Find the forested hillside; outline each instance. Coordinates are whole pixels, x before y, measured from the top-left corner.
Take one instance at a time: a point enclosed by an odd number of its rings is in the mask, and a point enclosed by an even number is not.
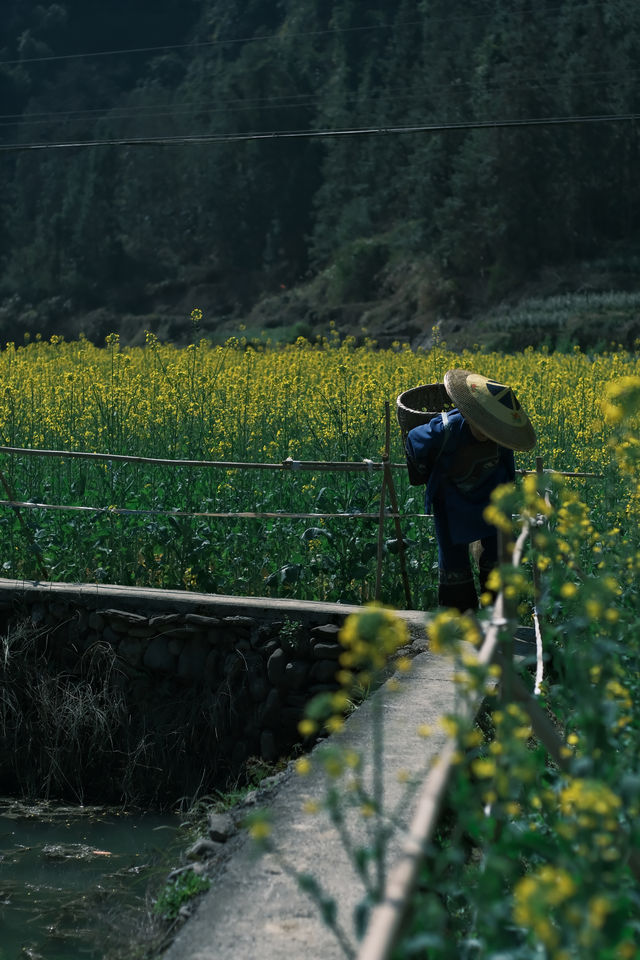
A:
[[[634,0],[320,0],[60,0],[4,0],[0,41],[0,158],[2,182],[0,248],[0,336],[4,341],[39,331],[102,336],[114,317],[128,315],[129,332],[154,324],[174,338],[189,337],[189,306],[203,308],[205,333],[246,316],[268,327],[303,318],[302,333],[330,317],[347,326],[363,315],[394,334],[426,328],[439,315],[465,316],[474,307],[495,301],[547,271],[595,261],[624,289],[640,277],[640,145],[637,122],[627,116],[640,111],[640,5]],[[397,132],[238,139],[239,134],[372,130]],[[491,126],[541,118],[589,118],[589,122]],[[100,145],[41,149],[41,145],[89,142]],[[396,131],[433,125],[449,129]]]

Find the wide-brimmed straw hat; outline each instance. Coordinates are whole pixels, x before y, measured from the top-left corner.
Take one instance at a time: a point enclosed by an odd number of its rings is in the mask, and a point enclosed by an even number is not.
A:
[[[463,416],[487,436],[502,446],[519,451],[531,450],[536,444],[536,434],[530,421],[511,388],[481,375],[462,369],[451,369],[444,375],[444,384],[447,392]]]

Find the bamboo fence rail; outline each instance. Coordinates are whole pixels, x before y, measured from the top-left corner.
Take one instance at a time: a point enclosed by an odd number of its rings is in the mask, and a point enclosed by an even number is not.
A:
[[[385,462],[366,459],[359,461],[297,461],[290,458],[278,462],[219,461],[155,458],[97,452],[40,449],[4,446],[0,446],[0,454],[49,457],[65,459],[82,459],[90,461],[105,461],[162,466],[235,470],[295,471],[318,472],[376,472],[385,470]],[[547,468],[541,472],[569,477],[603,479],[603,474],[585,472],[563,471]],[[388,462],[388,469],[406,471],[406,462]],[[523,469],[515,471],[522,476],[536,471]]]
[[[375,591],[374,596],[377,601],[381,595],[382,561],[384,550],[384,522],[392,519],[395,529],[398,554],[407,610],[413,608],[405,554],[405,542],[402,531],[401,520],[431,518],[432,514],[400,514],[392,470],[406,470],[406,463],[393,463],[390,459],[390,403],[385,401],[385,442],[382,460],[376,461],[366,458],[361,461],[296,461],[290,457],[279,463],[236,461],[219,461],[154,458],[97,452],[39,449],[9,446],[0,446],[0,455],[17,456],[36,456],[63,459],[82,459],[86,461],[111,462],[198,469],[328,472],[382,472],[379,513],[339,512],[332,513],[271,511],[185,511],[175,508],[162,510],[120,507],[114,504],[106,507],[66,505],[20,500],[15,497],[4,474],[0,470],[0,480],[7,496],[7,500],[0,500],[0,507],[7,507],[13,510],[36,556],[42,579],[49,579],[42,555],[20,511],[31,509],[130,516],[141,515],[220,519],[236,518],[262,520],[282,519],[309,520],[377,520],[378,530]],[[602,478],[599,474],[565,471],[545,470],[539,457],[535,468],[538,473],[552,473],[569,477]],[[519,470],[518,474],[525,475],[533,471]],[[387,506],[387,495],[391,503],[391,510]]]
[[[73,505],[53,504],[34,501],[0,500],[0,505],[14,509],[18,508],[120,515],[132,515],[228,519],[233,518],[258,519],[316,519],[379,520],[379,513],[359,513],[355,512],[335,513],[300,513],[272,511],[268,512],[235,511],[229,512],[201,511],[183,511],[176,509],[128,508],[113,506],[104,507]],[[432,518],[432,514],[397,514],[390,511],[384,511],[384,519]]]

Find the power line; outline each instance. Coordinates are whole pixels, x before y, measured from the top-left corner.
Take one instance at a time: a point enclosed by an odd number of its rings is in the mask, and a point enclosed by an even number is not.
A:
[[[320,36],[387,30],[400,27],[429,27],[435,24],[444,23],[448,24],[470,22],[492,18],[496,12],[492,10],[487,13],[456,17],[426,18],[416,21],[406,21],[310,31],[288,32],[202,41],[192,41],[187,43],[85,52],[6,60],[0,62],[0,66],[9,66],[108,57],[112,56],[162,52],[174,50],[191,50],[254,42]],[[545,14],[554,14],[560,12],[565,8],[561,5],[546,9]],[[535,6],[521,13],[523,18],[539,11]],[[575,5],[574,10],[591,7],[591,2]]]
[[[0,153],[107,146],[163,146],[193,144],[209,144],[254,141],[296,139],[323,139],[352,136],[393,135],[417,133],[433,133],[455,131],[591,124],[617,122],[632,122],[640,119],[640,113],[625,113],[625,114],[536,118],[517,120],[492,120],[397,126],[295,131],[277,131],[228,134],[214,134],[187,136],[130,138],[0,145]]]
[[[0,66],[61,61],[146,53],[163,52],[174,50],[192,50],[238,44],[272,40],[293,39],[297,38],[391,29],[396,26],[424,26],[424,21],[408,21],[397,24],[386,24],[299,32],[270,34],[203,41],[193,41],[188,43],[87,52],[0,61]],[[487,17],[491,14],[482,14],[470,19]]]
[[[245,113],[252,110],[282,110],[311,108],[322,102],[323,93],[306,92],[251,98],[234,97],[228,100],[193,100],[174,103],[158,103],[124,104],[79,110],[41,112],[0,115],[0,127],[15,126],[23,127],[41,125],[57,121],[79,122],[94,119],[108,119],[112,121],[147,119],[188,116],[204,110],[210,115]],[[526,75],[516,71],[512,77],[508,75],[487,83],[484,92],[504,93],[504,84],[511,81],[508,90],[530,89],[535,83],[537,90],[563,78],[558,72]],[[395,103],[410,101],[416,93],[403,87],[386,91],[384,96],[360,96],[356,93],[346,96],[343,105],[372,103],[377,105],[389,102]],[[609,70],[578,74],[579,82],[571,81],[567,86],[571,91],[605,84],[609,78],[620,79],[620,71]],[[429,88],[429,96],[449,88],[450,84],[441,83]],[[474,78],[458,82],[457,89],[470,88],[477,82]],[[633,82],[637,72],[623,74],[626,82]]]
[[[176,103],[156,103],[124,105],[64,111],[55,111],[0,115],[0,121],[17,120],[44,122],[62,119],[90,119],[97,114],[116,112],[130,113],[134,117],[139,110],[157,111],[166,110],[172,113],[186,107],[189,111],[197,109],[206,109],[213,106],[226,109],[230,105],[234,110],[237,104],[253,109],[258,109],[270,104],[289,106],[288,101],[311,100],[319,100],[323,94],[305,93],[294,93],[274,96],[250,98],[236,97],[226,100],[189,100]]]

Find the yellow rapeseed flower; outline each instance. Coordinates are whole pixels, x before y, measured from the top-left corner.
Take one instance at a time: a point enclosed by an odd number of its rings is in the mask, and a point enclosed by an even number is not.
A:
[[[304,737],[311,736],[317,732],[318,727],[316,722],[308,718],[306,718],[299,722],[298,726],[298,730],[300,734]]]
[[[573,582],[565,582],[562,586],[560,591],[561,595],[565,598],[571,598],[575,596],[578,592],[578,586]]]
[[[324,724],[328,733],[338,733],[342,731],[344,727],[344,718],[338,715],[331,715]]]
[[[260,841],[266,839],[271,835],[272,829],[270,824],[265,819],[259,819],[252,823],[249,828],[249,833],[252,839]]]
[[[494,761],[490,759],[478,758],[471,762],[471,769],[474,775],[480,779],[487,779],[493,777],[496,772],[496,765]]]
[[[298,774],[302,776],[308,775],[311,770],[311,761],[306,755],[297,759],[295,763],[295,769]]]

